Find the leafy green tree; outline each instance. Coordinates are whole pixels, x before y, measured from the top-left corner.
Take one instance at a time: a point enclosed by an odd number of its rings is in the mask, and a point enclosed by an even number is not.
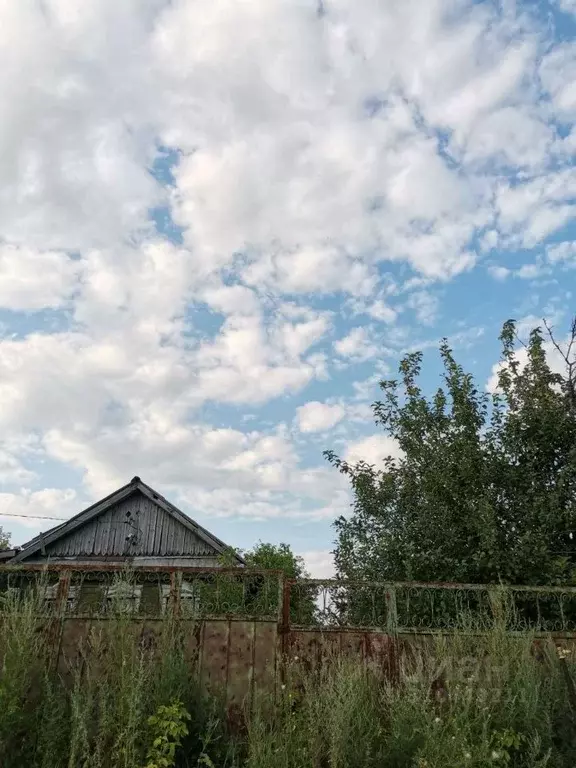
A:
[[[0,525],[0,551],[6,550],[10,548],[10,534],[4,531]]]
[[[294,554],[290,546],[286,543],[274,544],[259,542],[254,548],[244,553],[244,558],[249,567],[281,570],[288,579],[297,581],[291,587],[290,606],[291,621],[296,624],[306,625],[313,624],[316,613],[315,596],[318,589],[300,581],[311,577],[302,557]]]
[[[294,554],[290,546],[285,543],[275,544],[259,542],[254,548],[243,553],[243,556],[248,566],[253,568],[281,570],[289,579],[298,579],[309,578],[309,574],[306,569],[305,563],[302,557]]]
[[[275,544],[259,542],[255,547],[249,550],[244,550],[232,548],[219,558],[221,565],[228,567],[237,565],[235,555],[239,555],[245,560],[247,567],[257,569],[282,571],[289,579],[302,579],[309,578],[309,574],[306,569],[304,561],[302,557],[294,554],[290,546],[285,543]]]
[[[380,469],[363,462],[352,466],[328,451],[327,459],[349,477],[354,493],[353,514],[336,520],[337,542],[335,557],[338,576],[350,579],[446,581],[472,583],[576,584],[576,361],[573,354],[576,343],[576,319],[567,345],[560,346],[549,327],[533,329],[525,345],[517,336],[515,320],[506,321],[501,332],[502,359],[498,374],[499,389],[490,395],[457,363],[446,339],[439,345],[443,368],[443,384],[432,397],[425,396],[418,384],[423,354],[410,353],[400,362],[400,379],[380,382],[384,397],[373,405],[375,420],[400,447],[401,457],[388,457]],[[562,374],[550,369],[546,351],[549,346],[563,362]]]
[[[313,586],[301,582],[310,577],[302,557],[295,554],[287,543],[275,544],[260,542],[248,551],[234,550],[221,558],[221,563],[226,566],[234,565],[234,553],[241,555],[244,559],[248,568],[275,571],[281,571],[286,578],[298,582],[291,587],[290,609],[292,622],[302,624],[309,624],[313,622],[316,611],[315,597],[317,589]],[[268,586],[263,576],[251,581],[252,598],[256,600]]]

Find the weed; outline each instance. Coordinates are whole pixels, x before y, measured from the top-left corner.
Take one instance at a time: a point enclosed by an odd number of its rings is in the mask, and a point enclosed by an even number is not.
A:
[[[171,705],[159,707],[155,715],[149,717],[147,723],[152,733],[152,743],[148,750],[145,768],[174,768],[176,749],[181,746],[182,740],[188,733],[187,721],[190,720],[190,716],[180,701],[175,701]]]
[[[397,639],[394,679],[382,665],[327,654],[307,668],[296,658],[285,666],[283,683],[276,696],[258,689],[253,700],[236,714],[243,727],[235,733],[224,698],[206,692],[185,649],[191,626],[169,615],[163,621],[136,621],[129,610],[112,611],[104,619],[94,620],[77,653],[70,658],[66,676],[59,675],[51,652],[57,644],[59,625],[43,614],[39,593],[29,592],[24,596],[7,595],[0,607],[0,766],[7,768],[277,768],[509,768],[572,768],[576,751],[576,713],[572,708],[575,672],[573,655],[543,640],[535,654],[533,635],[507,633],[504,619],[489,631],[480,632],[469,617],[462,617],[460,628],[447,636]]]

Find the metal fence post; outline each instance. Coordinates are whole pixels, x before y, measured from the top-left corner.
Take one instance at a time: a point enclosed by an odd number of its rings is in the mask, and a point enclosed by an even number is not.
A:
[[[289,646],[290,620],[290,605],[291,591],[293,580],[287,578],[285,574],[281,574],[279,578],[279,591],[278,622],[279,644],[278,646],[280,655],[279,663],[280,679],[282,685],[285,681],[286,671],[287,654]]]
[[[284,575],[280,576],[279,595],[279,620],[280,630],[283,635],[288,634],[290,627],[290,611],[291,593],[293,580],[288,578]]]
[[[60,573],[56,592],[54,608],[54,615],[48,619],[47,634],[48,632],[48,642],[50,646],[50,666],[55,669],[58,665],[60,656],[62,635],[64,628],[66,611],[70,587],[70,571],[65,571]]]
[[[181,598],[181,593],[182,573],[179,571],[172,571],[170,574],[170,608],[174,617],[179,616],[181,604],[180,600]]]
[[[490,604],[492,622],[494,628],[501,626],[506,620],[506,612],[505,601],[508,594],[510,594],[506,587],[502,585],[489,585],[487,590]]]
[[[386,591],[386,629],[389,634],[396,634],[398,630],[397,603],[396,602],[396,591],[395,586],[390,585]]]
[[[60,574],[58,584],[55,601],[55,612],[58,617],[59,618],[65,615],[66,611],[70,587],[70,572],[65,571]]]

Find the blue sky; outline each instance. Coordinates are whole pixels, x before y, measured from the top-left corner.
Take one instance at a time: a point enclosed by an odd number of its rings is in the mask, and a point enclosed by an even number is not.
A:
[[[498,333],[505,319],[515,317],[525,333],[545,315],[562,335],[574,310],[576,254],[576,4],[575,0],[476,2],[457,0],[324,0],[320,14],[316,0],[213,0],[126,0],[120,4],[74,0],[22,0],[1,7],[0,90],[0,484],[0,523],[18,545],[53,523],[39,518],[68,517],[138,475],[232,545],[248,548],[259,540],[290,543],[317,575],[330,574],[333,518],[350,510],[349,488],[322,458],[323,449],[376,462],[397,447],[373,426],[369,405],[378,395],[377,380],[393,374],[406,350],[424,349],[423,385],[430,390],[439,384],[438,341],[448,335],[460,361],[487,386],[499,357]]]

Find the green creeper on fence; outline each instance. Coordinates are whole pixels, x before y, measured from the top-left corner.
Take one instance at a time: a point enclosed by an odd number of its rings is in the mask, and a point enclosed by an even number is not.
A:
[[[400,364],[400,380],[382,381],[383,399],[372,406],[376,421],[397,443],[402,452],[401,458],[388,457],[380,469],[362,462],[353,466],[326,451],[327,459],[350,479],[354,493],[353,515],[336,520],[337,542],[335,556],[338,575],[342,578],[382,580],[407,580],[556,585],[576,584],[576,319],[565,343],[559,343],[544,320],[545,331],[535,327],[525,344],[517,337],[515,320],[505,322],[500,337],[502,352],[497,389],[492,395],[458,364],[446,340],[439,347],[444,369],[442,387],[430,398],[419,387],[422,353],[409,353]],[[550,369],[549,352],[561,364]]]

